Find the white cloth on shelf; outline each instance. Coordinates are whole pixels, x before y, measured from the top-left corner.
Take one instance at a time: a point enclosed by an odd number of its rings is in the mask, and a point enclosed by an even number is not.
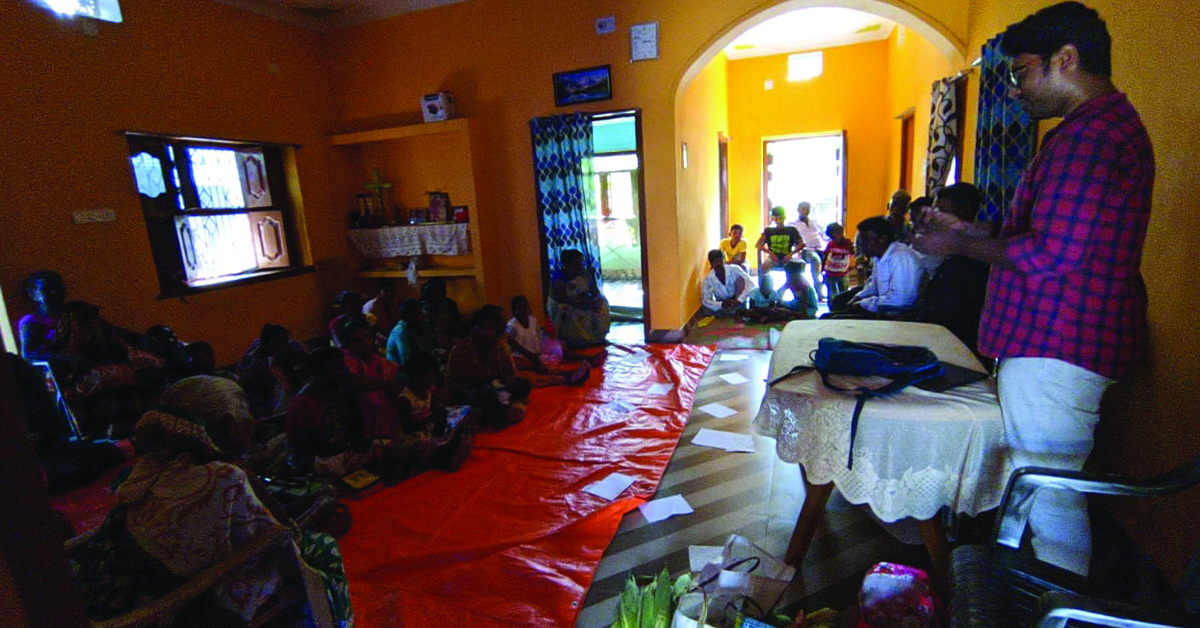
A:
[[[349,233],[350,242],[359,253],[368,258],[377,259],[393,257],[429,254],[457,256],[469,254],[470,249],[467,223],[422,225],[377,228],[373,229],[352,229]]]

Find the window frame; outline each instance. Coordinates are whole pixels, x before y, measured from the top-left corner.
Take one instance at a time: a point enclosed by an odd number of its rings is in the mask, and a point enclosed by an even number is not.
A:
[[[303,230],[303,218],[295,190],[294,152],[300,146],[289,144],[148,133],[126,131],[131,179],[137,182],[131,158],[144,152],[159,160],[166,191],[153,198],[138,192],[160,291],[159,300],[182,297],[316,272],[308,259],[308,250]],[[289,264],[283,267],[267,268],[260,267],[241,273],[189,282],[184,265],[184,253],[177,234],[176,218],[188,216],[247,215],[265,212],[279,212]],[[190,165],[185,157],[187,148],[255,149],[262,152],[268,188],[272,202],[271,206],[225,209],[201,209]],[[182,163],[178,170],[180,184],[176,185],[172,172],[176,170],[168,146],[173,146],[175,155]],[[181,193],[186,207],[181,210],[178,199]]]

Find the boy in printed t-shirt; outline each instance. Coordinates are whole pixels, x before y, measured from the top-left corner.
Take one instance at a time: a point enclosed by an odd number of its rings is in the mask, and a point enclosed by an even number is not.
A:
[[[830,240],[824,252],[822,266],[824,270],[827,289],[827,297],[831,301],[835,296],[848,289],[848,277],[850,270],[850,262],[855,252],[853,242],[844,236],[844,229],[841,224],[833,223],[827,227],[826,232]]]

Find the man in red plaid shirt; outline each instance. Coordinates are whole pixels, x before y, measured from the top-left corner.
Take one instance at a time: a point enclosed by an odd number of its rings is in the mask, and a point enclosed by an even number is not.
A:
[[[1000,50],[1010,58],[1011,91],[1033,119],[1063,118],[1047,135],[1018,187],[998,237],[990,238],[942,216],[931,217],[915,244],[919,251],[935,254],[965,254],[993,265],[979,333],[979,352],[999,358],[997,385],[1014,469],[1029,465],[1081,469],[1091,449],[1102,394],[1114,380],[1133,373],[1147,344],[1147,294],[1139,268],[1150,211],[1155,168],[1151,143],[1137,112],[1111,81],[1111,38],[1097,12],[1075,1],[1044,8],[1004,32]],[[1032,545],[1038,558],[1086,575],[1090,553],[1090,533],[1084,496],[1068,491],[1044,491],[1031,516]]]

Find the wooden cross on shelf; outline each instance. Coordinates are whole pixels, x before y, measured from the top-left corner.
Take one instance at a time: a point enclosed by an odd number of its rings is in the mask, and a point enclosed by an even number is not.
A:
[[[373,172],[373,181],[362,186],[371,191],[377,196],[379,209],[382,215],[386,216],[388,211],[385,195],[385,190],[393,188],[393,184],[382,181],[380,169],[376,167]]]

